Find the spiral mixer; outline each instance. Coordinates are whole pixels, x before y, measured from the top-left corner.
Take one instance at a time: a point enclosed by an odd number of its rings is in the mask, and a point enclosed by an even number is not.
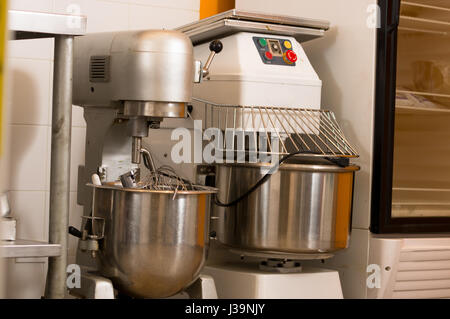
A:
[[[321,109],[321,82],[302,46],[303,42],[322,37],[328,28],[328,22],[232,10],[170,31],[155,30],[103,33],[81,37],[75,41],[74,104],[82,105],[87,124],[86,163],[79,171],[79,203],[84,206],[84,222],[81,230],[71,228],[71,234],[79,238],[78,262],[85,267],[83,279],[89,289],[74,289],[71,293],[91,297],[101,297],[95,292],[116,290],[119,294],[134,297],[169,297],[186,290],[191,297],[256,298],[341,298],[342,294],[337,272],[325,269],[310,269],[303,264],[303,260],[331,258],[336,251],[347,248],[350,230],[354,175],[358,168],[349,161],[359,155],[345,137],[333,112]]]
[[[359,167],[350,163],[358,154],[345,137],[333,112],[321,108],[322,83],[303,48],[303,43],[324,36],[329,27],[329,22],[285,16],[278,16],[238,10],[232,10],[177,29],[189,35],[194,44],[194,55],[202,60],[208,53],[208,40],[218,37],[225,48],[217,58],[209,74],[194,90],[192,119],[202,119],[204,129],[217,133],[212,143],[216,145],[214,164],[203,168],[207,179],[218,189],[212,212],[211,227],[213,237],[211,253],[203,273],[213,276],[219,298],[343,298],[338,273],[328,269],[309,268],[307,260],[332,258],[335,252],[348,247],[351,224],[354,176]]]

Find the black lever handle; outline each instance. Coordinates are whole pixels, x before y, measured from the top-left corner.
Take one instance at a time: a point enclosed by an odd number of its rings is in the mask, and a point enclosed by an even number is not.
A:
[[[214,58],[216,54],[220,53],[222,51],[223,47],[223,45],[221,41],[219,40],[215,40],[211,42],[209,46],[210,51],[211,51],[205,64],[202,71],[202,77],[204,78],[208,76],[209,74],[209,69]]]
[[[215,40],[211,42],[209,46],[210,51],[212,51],[216,53],[217,54],[221,52],[223,48],[223,45],[221,41],[219,40]]]
[[[82,232],[76,228],[72,226],[69,226],[68,229],[69,234],[70,234],[75,237],[77,237],[81,239],[82,237]]]

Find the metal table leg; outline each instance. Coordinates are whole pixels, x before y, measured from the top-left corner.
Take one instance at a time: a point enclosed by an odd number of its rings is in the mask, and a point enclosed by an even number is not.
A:
[[[55,41],[54,56],[52,126],[51,159],[50,192],[49,233],[49,240],[50,244],[61,244],[61,256],[49,258],[47,279],[45,293],[45,297],[50,299],[59,298],[64,298],[66,294],[66,280],[68,228],[69,206],[71,131],[72,101],[73,48],[73,36],[61,35],[55,35]]]

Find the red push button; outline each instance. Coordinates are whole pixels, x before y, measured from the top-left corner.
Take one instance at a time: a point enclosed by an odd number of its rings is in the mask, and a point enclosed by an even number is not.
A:
[[[265,58],[268,60],[272,60],[273,58],[273,56],[271,52],[267,51],[266,53],[265,51]]]
[[[297,56],[295,52],[291,50],[287,50],[284,56],[286,62],[290,64],[295,63],[297,60]]]

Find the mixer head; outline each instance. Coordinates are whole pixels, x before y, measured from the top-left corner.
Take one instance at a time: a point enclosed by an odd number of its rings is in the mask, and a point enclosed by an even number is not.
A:
[[[148,136],[148,128],[158,128],[161,121],[165,118],[186,118],[186,106],[192,99],[193,82],[197,83],[208,74],[208,70],[215,55],[223,49],[220,41],[213,41],[210,48],[211,53],[203,69],[201,61],[194,61],[193,48],[190,38],[179,31],[159,30],[141,31],[115,32],[92,34],[75,39],[75,57],[73,99],[75,104],[85,107],[95,107],[101,110],[116,109],[116,118],[128,120],[128,135],[132,137],[133,144],[132,149],[131,161],[136,164],[140,164],[142,137]]]

